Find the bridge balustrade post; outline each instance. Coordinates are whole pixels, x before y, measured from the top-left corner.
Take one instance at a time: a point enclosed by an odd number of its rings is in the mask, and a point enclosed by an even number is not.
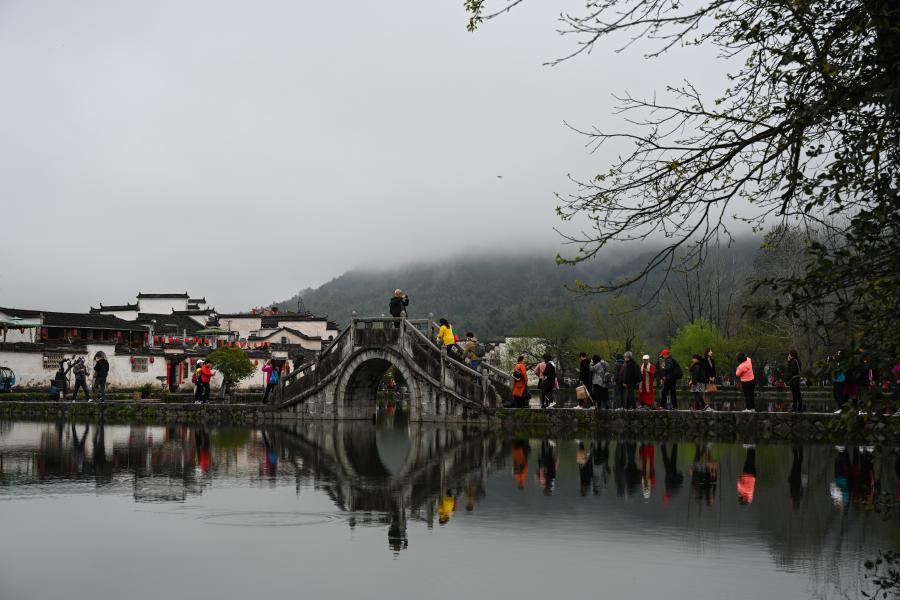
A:
[[[489,382],[489,378],[485,369],[481,369],[481,374],[483,394],[483,398],[482,405],[486,407],[489,405],[488,396],[488,392],[490,384]]]

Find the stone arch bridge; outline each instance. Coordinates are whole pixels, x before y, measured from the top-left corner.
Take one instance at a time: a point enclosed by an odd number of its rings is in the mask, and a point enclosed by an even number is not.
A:
[[[400,373],[409,395],[408,411],[410,420],[465,420],[491,414],[510,394],[511,376],[483,362],[478,372],[451,358],[436,343],[437,326],[430,320],[382,318],[353,318],[350,324],[314,362],[302,366],[285,377],[275,395],[277,410],[294,412],[299,416],[335,419],[370,419],[375,411],[378,386],[386,370],[392,365]]]

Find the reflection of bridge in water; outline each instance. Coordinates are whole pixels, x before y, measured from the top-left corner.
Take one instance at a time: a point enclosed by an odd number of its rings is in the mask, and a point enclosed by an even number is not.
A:
[[[283,450],[282,460],[295,463],[298,459],[315,474],[320,486],[340,508],[362,518],[390,525],[388,535],[394,549],[406,544],[406,519],[411,515],[432,524],[439,501],[456,491],[467,490],[470,495],[482,490],[491,471],[502,463],[506,455],[496,438],[479,430],[445,429],[420,424],[400,425],[387,424],[377,427],[336,420],[331,426],[320,423],[304,423],[288,428],[271,430],[271,440]]]
[[[436,325],[429,320],[415,320],[384,318],[363,319],[355,318],[350,324],[315,361],[287,375],[276,399],[279,409],[322,418],[370,418],[374,410],[377,387],[387,369],[392,366],[398,371],[409,393],[408,410],[412,421],[470,419],[492,411],[510,394],[510,376],[484,362],[476,371],[448,356],[446,351],[436,345]]]

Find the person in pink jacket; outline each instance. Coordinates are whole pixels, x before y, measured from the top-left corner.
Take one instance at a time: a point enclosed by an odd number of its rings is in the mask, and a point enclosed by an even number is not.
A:
[[[739,379],[745,399],[745,408],[743,412],[755,412],[755,378],[751,359],[742,352],[737,355],[737,361],[738,365],[736,369],[735,376]]]

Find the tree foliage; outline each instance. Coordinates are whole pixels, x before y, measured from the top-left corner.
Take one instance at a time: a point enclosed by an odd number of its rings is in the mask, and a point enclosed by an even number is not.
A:
[[[702,356],[706,348],[712,348],[716,354],[726,354],[724,339],[717,327],[701,318],[680,328],[672,342],[670,350],[674,358],[682,365],[683,369],[687,369],[691,363],[691,355],[698,354]]]
[[[635,133],[583,131],[592,144],[619,143],[630,146],[613,165],[591,179],[580,181],[576,192],[563,198],[558,210],[563,219],[588,218],[591,228],[566,237],[579,248],[562,262],[581,262],[614,243],[658,237],[667,243],[628,278],[580,286],[585,291],[613,292],[643,281],[657,268],[670,273],[699,268],[713,244],[731,240],[730,227],[736,219],[760,228],[777,222],[810,225],[833,244],[812,237],[795,273],[765,278],[758,283],[774,290],[768,311],[796,318],[808,307],[830,315],[843,325],[842,346],[891,354],[900,336],[900,236],[900,4],[894,0],[702,0],[693,4],[660,0],[601,0],[588,3],[582,15],[562,14],[563,32],[578,36],[578,46],[565,59],[590,51],[599,39],[623,33],[630,44],[642,39],[653,45],[649,57],[686,45],[711,46],[734,67],[720,96],[707,99],[690,83],[668,88],[670,100],[621,96],[621,109],[640,130]],[[522,2],[466,1],[470,30]]]
[[[256,368],[243,349],[236,347],[221,347],[210,353],[207,359],[212,365],[223,377],[223,383],[222,394],[226,394],[239,382],[250,377],[256,372]]]

